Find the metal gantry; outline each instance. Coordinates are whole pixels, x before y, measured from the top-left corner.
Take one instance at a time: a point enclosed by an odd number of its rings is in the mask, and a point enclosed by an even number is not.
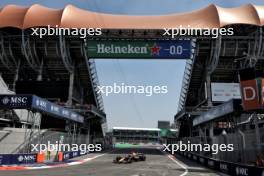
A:
[[[89,78],[91,79],[92,88],[92,92],[95,98],[97,107],[102,111],[104,111],[103,100],[101,93],[98,92],[98,86],[100,85],[99,82],[96,67],[94,59],[88,58],[88,54],[86,50],[87,43],[85,42],[82,47],[83,47],[83,53],[87,66],[89,74]]]
[[[264,52],[263,41],[263,31],[262,27],[252,28],[254,27],[250,26],[243,31],[235,31],[239,33],[229,37],[225,36],[221,36],[217,39],[203,38],[197,38],[197,42],[196,51],[197,49],[196,59],[191,62],[193,60],[187,60],[184,74],[183,79],[180,97],[178,107],[178,112],[188,107],[193,111],[194,109],[190,107],[203,106],[200,102],[204,100],[202,99],[197,102],[192,100],[195,96],[197,99],[197,92],[202,91],[204,86],[205,88],[206,99],[210,101],[210,87],[211,81],[216,81],[225,82],[223,81],[231,82],[235,81],[235,74],[237,70],[237,65],[240,69],[242,68],[251,67],[255,67],[258,62],[263,59]],[[213,104],[207,101],[207,105]],[[202,73],[205,69],[207,73]],[[205,86],[204,81],[206,84]]]

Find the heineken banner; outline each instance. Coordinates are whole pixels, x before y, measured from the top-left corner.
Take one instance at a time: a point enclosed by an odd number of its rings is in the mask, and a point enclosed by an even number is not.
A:
[[[91,58],[139,58],[137,59],[144,58],[161,58],[182,59],[189,59],[192,53],[192,49],[191,40],[150,40],[152,41],[146,40],[91,40],[87,42],[88,46],[88,57]]]

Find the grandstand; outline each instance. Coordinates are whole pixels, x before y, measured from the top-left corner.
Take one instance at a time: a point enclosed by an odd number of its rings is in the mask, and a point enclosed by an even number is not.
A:
[[[263,35],[263,16],[260,15],[261,8],[251,5],[247,5],[239,8],[235,8],[236,20],[245,19],[242,14],[247,12],[257,14],[256,19],[261,22],[256,24],[250,18],[238,25],[235,21],[231,22],[223,15],[222,17],[219,9],[220,20],[226,21],[224,27],[232,27],[234,30],[234,36],[222,36],[217,39],[207,38],[197,38],[195,57],[187,62],[185,70],[180,98],[178,106],[178,111],[175,116],[175,122],[179,130],[179,138],[187,143],[188,140],[194,143],[198,143],[219,144],[223,143],[228,144],[234,144],[234,152],[221,152],[215,155],[209,152],[205,152],[199,153],[205,156],[226,161],[241,162],[250,164],[256,160],[256,156],[264,151],[263,144],[263,109],[259,109],[254,111],[245,109],[241,100],[240,89],[240,81],[249,77],[254,80],[257,77],[263,77],[263,58],[264,54]]]
[[[142,144],[160,144],[162,141],[162,137],[167,137],[166,135],[170,135],[167,133],[159,128],[141,128],[123,127],[113,127],[112,130],[113,143],[119,143]],[[168,129],[173,135],[167,136],[170,137],[172,137],[176,135],[177,131],[178,130],[172,129]]]
[[[24,8],[17,8],[14,5],[1,9],[0,36],[0,92],[1,96],[0,121],[1,132],[0,143],[0,153],[9,153],[30,152],[29,144],[40,142],[44,143],[55,140],[59,141],[62,135],[65,143],[92,143],[99,142],[103,143],[106,130],[106,116],[101,95],[96,91],[99,84],[95,63],[93,59],[88,58],[85,47],[86,42],[78,37],[74,38],[63,36],[50,36],[41,39],[35,36],[31,36],[31,32],[26,29],[20,29],[17,25],[11,26],[12,20],[3,20],[16,14],[13,19],[18,19],[22,17],[23,13],[19,13]],[[36,103],[41,103],[48,106],[47,109],[40,109],[30,106],[19,107],[14,104],[8,104],[11,99],[24,95],[30,96],[30,101],[34,101],[37,96]],[[58,110],[57,114],[51,111]],[[15,23],[19,21],[13,21]],[[40,104],[35,105],[42,106]]]

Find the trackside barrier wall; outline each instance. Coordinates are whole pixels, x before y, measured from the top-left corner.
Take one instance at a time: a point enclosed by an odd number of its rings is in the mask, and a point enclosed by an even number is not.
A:
[[[215,170],[234,176],[263,176],[264,174],[264,168],[246,165],[242,165],[237,163],[227,162],[221,160],[217,160],[206,157],[196,154],[188,152],[177,152],[178,154],[196,162],[205,166],[211,169]]]
[[[75,152],[63,152],[63,161],[66,161],[72,158],[78,157],[84,155],[88,154],[90,152],[73,151]]]
[[[36,163],[37,161],[37,154],[0,154],[0,165],[4,165],[21,164],[29,164]]]
[[[26,164],[43,163],[45,160],[45,154],[43,153],[37,153],[35,154],[0,154],[0,166],[3,165],[9,165],[22,164]],[[73,158],[88,154],[90,152],[86,152],[76,151],[74,152],[58,152],[58,157],[53,161],[60,161],[58,162],[65,161],[66,161],[72,158]]]

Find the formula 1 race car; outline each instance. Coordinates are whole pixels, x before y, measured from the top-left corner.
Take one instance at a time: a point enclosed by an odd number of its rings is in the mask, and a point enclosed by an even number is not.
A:
[[[146,156],[142,153],[132,153],[124,157],[118,156],[113,160],[113,163],[119,163],[117,164],[126,163],[124,164],[140,161],[144,161],[146,160]]]

